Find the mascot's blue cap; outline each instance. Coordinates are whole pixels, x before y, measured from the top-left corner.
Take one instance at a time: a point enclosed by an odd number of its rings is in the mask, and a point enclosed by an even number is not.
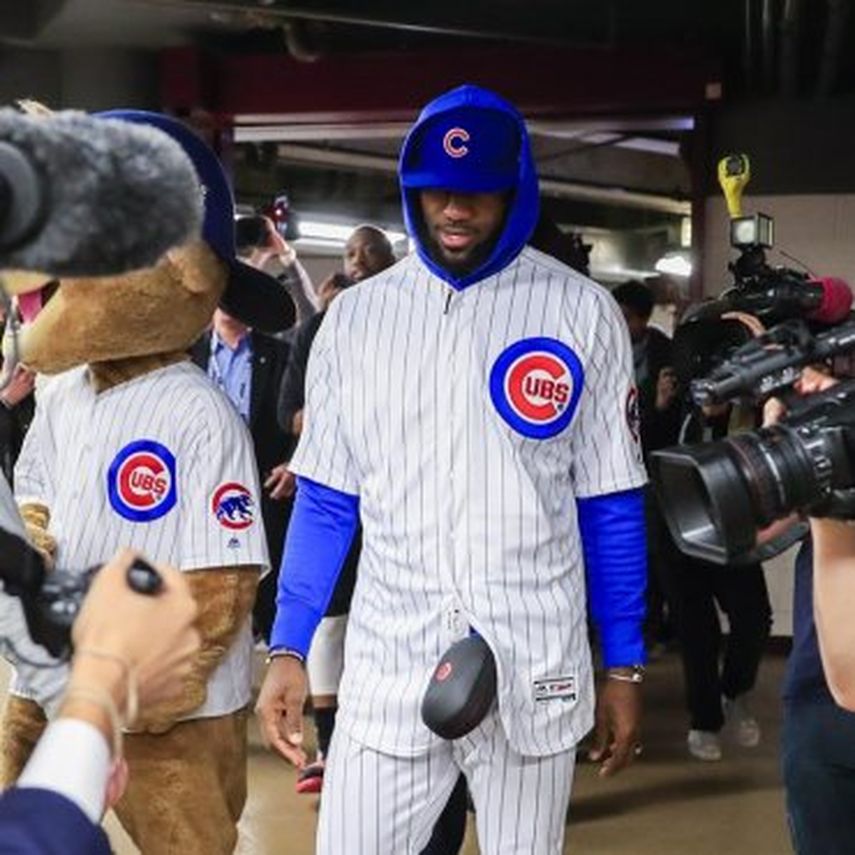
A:
[[[296,317],[295,306],[285,289],[276,279],[240,261],[236,253],[234,216],[235,210],[233,195],[224,170],[213,150],[194,132],[179,120],[162,114],[138,110],[112,110],[96,114],[108,118],[148,125],[164,132],[181,145],[196,169],[204,202],[203,238],[228,268],[229,280],[220,305],[225,311],[252,327],[267,332],[277,332],[292,327]]]

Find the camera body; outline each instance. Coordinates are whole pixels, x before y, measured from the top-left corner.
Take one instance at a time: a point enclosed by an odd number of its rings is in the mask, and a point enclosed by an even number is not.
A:
[[[678,326],[673,337],[674,368],[682,388],[687,390],[693,381],[715,370],[717,366],[727,361],[733,352],[750,342],[754,335],[740,321],[723,317],[729,313],[740,312],[754,316],[767,326],[795,319],[810,319],[823,304],[823,286],[812,282],[807,274],[784,267],[772,268],[767,261],[765,251],[772,246],[773,219],[763,214],[731,219],[731,245],[741,253],[729,266],[733,283],[717,298],[692,307]]]
[[[81,574],[58,570],[48,571],[40,554],[21,537],[0,527],[0,580],[4,592],[20,599],[30,638],[45,649],[56,659],[66,660],[71,654],[71,628],[95,573],[94,569]]]
[[[855,520],[855,380],[851,380],[793,403],[789,415],[776,425],[729,436],[717,442],[690,446],[677,446],[652,453],[652,475],[671,532],[682,552],[719,564],[744,563],[763,560],[779,553],[802,535],[803,527],[797,527],[768,543],[758,545],[758,533],[767,526],[796,512]]]
[[[652,452],[651,475],[667,522],[679,548],[687,554],[719,564],[748,563],[773,557],[803,535],[806,524],[796,525],[765,543],[758,535],[767,526],[796,512],[855,519],[855,383],[854,379],[807,398],[789,397],[789,415],[773,427],[736,433],[712,443],[677,446]],[[772,395],[788,393],[806,365],[825,362],[855,349],[855,322],[848,321],[852,293],[838,280],[814,280],[800,271],[769,266],[764,252],[773,245],[774,223],[763,213],[747,217],[733,214],[729,240],[740,256],[729,264],[734,284],[714,301],[698,306],[674,332],[674,366],[692,408],[735,402],[756,407]],[[729,312],[745,312],[773,328],[758,338],[740,322],[722,317]],[[729,181],[746,181],[747,159],[738,156],[719,165]]]

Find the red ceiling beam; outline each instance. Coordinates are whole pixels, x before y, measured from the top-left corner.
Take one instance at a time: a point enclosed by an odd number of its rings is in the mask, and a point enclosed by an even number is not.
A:
[[[260,114],[284,122],[343,122],[408,120],[427,102],[444,90],[464,82],[483,84],[508,98],[527,116],[586,116],[610,114],[642,114],[697,111],[709,96],[708,85],[720,80],[717,64],[688,51],[590,50],[513,46],[506,48],[461,48],[458,53],[447,50],[327,55],[314,62],[300,62],[286,55],[227,55],[216,57],[193,48],[168,49],[162,56],[162,107],[180,112],[200,108],[228,118]]]

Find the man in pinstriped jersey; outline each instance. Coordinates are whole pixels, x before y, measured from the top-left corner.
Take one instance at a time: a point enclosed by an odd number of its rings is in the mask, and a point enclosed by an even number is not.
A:
[[[297,765],[303,764],[301,712],[307,686],[302,663],[359,519],[363,527],[363,548],[348,634],[337,730],[332,742],[319,824],[319,854],[395,855],[420,852],[461,770],[472,792],[482,853],[561,853],[577,743],[594,724],[594,686],[586,628],[586,600],[599,629],[606,673],[597,704],[597,735],[592,755],[610,775],[629,763],[638,744],[645,565],[641,460],[631,354],[626,327],[607,291],[526,245],[537,219],[537,180],[525,124],[515,109],[488,90],[463,85],[428,104],[403,145],[400,168],[405,217],[417,252],[340,296],[323,322],[309,360],[305,428],[291,468],[298,476],[298,495],[286,545],[268,673],[257,705],[264,733],[275,749]],[[498,666],[498,702],[480,725],[460,740],[441,741],[420,721],[419,704],[432,671],[444,650],[474,629],[488,642]]]

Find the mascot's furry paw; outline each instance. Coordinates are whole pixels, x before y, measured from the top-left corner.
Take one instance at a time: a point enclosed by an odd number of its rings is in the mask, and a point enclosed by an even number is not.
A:
[[[31,543],[43,557],[48,568],[53,569],[55,565],[55,559],[57,546],[56,541],[47,531],[50,520],[50,511],[46,506],[38,503],[27,503],[20,506],[20,512],[25,524],[27,535]]]
[[[38,704],[33,701],[15,696],[9,696],[3,714],[0,741],[0,788],[7,788],[16,782],[47,725],[46,716]]]

